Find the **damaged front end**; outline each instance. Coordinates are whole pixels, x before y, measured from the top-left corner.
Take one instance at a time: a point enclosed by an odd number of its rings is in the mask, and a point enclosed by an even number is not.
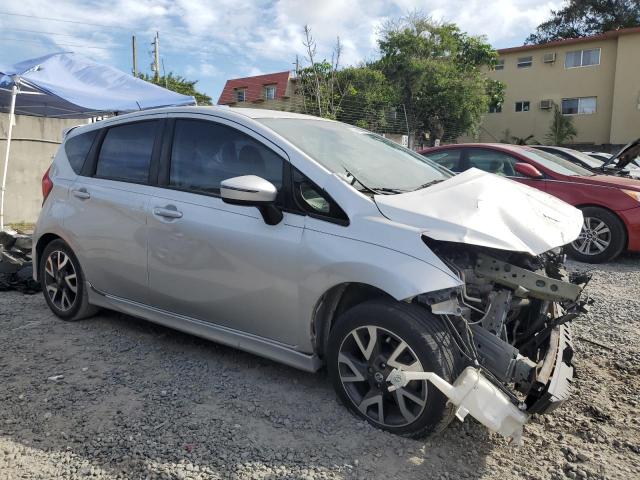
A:
[[[573,376],[573,350],[569,322],[586,309],[588,301],[581,298],[582,290],[589,280],[588,276],[568,276],[564,268],[564,257],[558,248],[537,256],[482,247],[430,240],[425,238],[425,242],[463,282],[463,287],[420,295],[415,300],[442,318],[457,344],[462,361],[467,367],[453,385],[438,385],[438,380],[429,378],[458,408],[458,417],[462,419],[468,413],[493,430],[519,442],[523,425],[531,415],[552,411],[570,396]],[[392,385],[400,385],[406,380],[400,371],[388,377]]]

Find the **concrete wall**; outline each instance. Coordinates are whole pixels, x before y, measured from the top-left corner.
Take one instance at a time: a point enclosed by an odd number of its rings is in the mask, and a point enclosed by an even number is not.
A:
[[[59,146],[64,130],[76,125],[87,123],[87,120],[66,120],[16,115],[16,123],[13,130],[5,196],[5,223],[28,222],[35,222],[40,211],[42,199],[41,188],[41,178],[48,167]],[[6,140],[9,123],[9,115],[0,113],[0,171],[0,183],[6,147]]]

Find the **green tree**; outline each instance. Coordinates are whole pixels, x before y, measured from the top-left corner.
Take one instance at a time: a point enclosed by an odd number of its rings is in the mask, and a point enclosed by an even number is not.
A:
[[[504,102],[504,97],[506,89],[506,84],[498,80],[488,79],[487,84],[486,92],[488,97],[488,102],[490,107],[501,108]]]
[[[212,101],[211,97],[203,93],[196,90],[196,85],[198,81],[194,81],[188,80],[181,76],[170,73],[168,75],[160,76],[157,80],[152,76],[141,72],[138,76],[143,80],[158,85],[167,89],[178,93],[195,97],[198,105],[211,105]]]
[[[305,24],[304,29],[305,39],[303,43],[306,49],[308,66],[297,68],[297,91],[303,98],[303,112],[327,118],[335,119],[339,110],[342,92],[338,78],[338,72],[342,47],[338,36],[332,55],[331,61],[325,60],[317,61],[317,44],[311,33],[311,28]]]
[[[526,44],[539,44],[557,40],[595,35],[607,31],[636,26],[640,25],[640,0],[568,0],[560,10],[551,10],[551,18],[538,26],[535,32],[526,39]]]
[[[453,24],[435,22],[420,12],[413,12],[405,17],[386,24],[382,29],[379,45],[382,56],[379,62],[380,68],[397,91],[400,100],[411,114],[413,130],[429,132],[432,143],[437,139],[452,139],[466,132],[475,133],[480,123],[482,115],[487,111],[490,99],[487,93],[489,81],[482,67],[493,67],[497,59],[496,53],[483,37],[469,36]]]
[[[577,131],[573,123],[573,118],[568,116],[563,115],[557,105],[554,105],[554,111],[553,116],[546,138],[550,145],[562,145],[572,140],[577,135]]]
[[[398,104],[396,92],[382,72],[368,66],[350,67],[339,71],[337,78],[341,88],[340,108],[337,112],[337,120],[364,128],[373,131],[382,132],[386,130],[390,124],[397,123],[397,112],[395,108]]]

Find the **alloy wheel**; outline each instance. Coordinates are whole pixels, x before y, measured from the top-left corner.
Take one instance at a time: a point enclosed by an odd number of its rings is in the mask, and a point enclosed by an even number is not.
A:
[[[54,306],[62,312],[66,312],[72,308],[76,302],[78,289],[77,277],[77,273],[70,257],[64,252],[60,250],[53,250],[46,259],[44,285],[48,296]]]
[[[611,243],[612,239],[610,229],[606,223],[598,218],[594,217],[585,217],[583,226],[579,236],[572,244],[573,248],[580,253],[586,255],[598,255],[607,249]]]
[[[420,417],[427,403],[427,381],[412,381],[404,387],[389,393],[386,379],[391,371],[395,368],[406,371],[424,372],[421,362],[415,353],[404,340],[388,330],[375,326],[367,325],[352,330],[341,342],[338,358],[338,371],[343,386],[350,399],[362,414],[372,421],[384,426],[397,427],[408,425]]]

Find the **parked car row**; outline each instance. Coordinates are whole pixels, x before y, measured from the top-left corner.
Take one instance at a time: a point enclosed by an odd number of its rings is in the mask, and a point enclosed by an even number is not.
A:
[[[325,366],[338,396],[352,412],[376,426],[400,435],[415,437],[439,432],[455,417],[469,414],[504,436],[517,440],[531,415],[550,412],[570,396],[573,375],[570,321],[584,310],[581,293],[588,276],[567,276],[561,246],[574,241],[576,252],[590,258],[593,241],[607,253],[636,245],[619,239],[627,224],[601,207],[579,210],[539,189],[570,196],[578,205],[585,185],[606,190],[617,210],[625,214],[637,203],[635,182],[595,175],[545,152],[501,146],[446,147],[427,152],[428,159],[371,132],[330,120],[262,109],[199,108],[160,109],[120,116],[70,130],[43,180],[44,204],[34,234],[34,271],[51,311],[64,320],[79,320],[107,307],[261,355],[310,372]],[[590,220],[588,243],[583,233],[583,212]],[[535,190],[500,176],[543,187]],[[616,182],[630,182],[623,191]]]
[[[420,154],[454,172],[462,172],[474,168],[505,177],[538,189],[559,198],[581,210],[585,219],[579,236],[566,246],[568,254],[581,261],[595,263],[612,260],[624,250],[640,251],[640,181],[627,175],[616,174],[608,175],[603,168],[599,170],[593,158],[561,147],[521,146],[502,144],[455,144],[422,150]],[[617,155],[625,160],[617,164],[623,169],[638,156],[638,142],[634,142]]]
[[[622,176],[628,176],[634,178],[640,178],[640,166],[635,162],[640,162],[637,158],[637,156],[621,162],[618,160],[620,155],[629,150],[632,150],[633,143],[623,149],[616,155],[600,152],[582,152],[564,147],[552,146],[535,145],[534,148],[556,155],[591,171],[598,174],[608,174]]]

